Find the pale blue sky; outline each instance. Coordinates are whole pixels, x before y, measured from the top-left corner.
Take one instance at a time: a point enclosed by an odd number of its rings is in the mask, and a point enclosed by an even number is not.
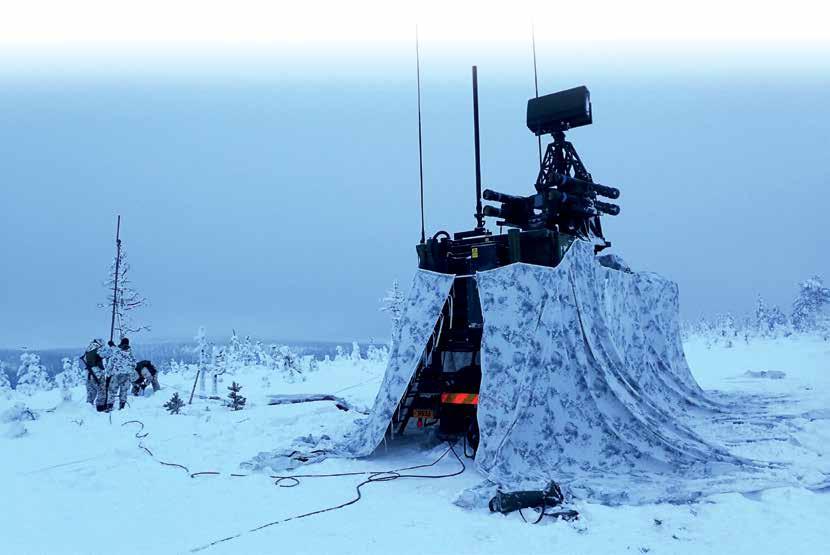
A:
[[[108,316],[95,306],[105,293],[100,285],[111,256],[116,213],[123,215],[123,239],[131,255],[134,283],[152,302],[143,319],[155,329],[148,338],[189,337],[203,324],[213,336],[238,331],[268,338],[356,340],[386,339],[388,323],[377,302],[394,278],[408,282],[417,264],[413,248],[418,239],[417,146],[413,58],[410,51],[379,52],[336,53],[307,60],[260,57],[176,66],[141,60],[104,70],[18,61],[0,77],[0,346],[72,346],[108,331]],[[584,84],[592,91],[595,124],[569,134],[596,180],[621,188],[622,215],[603,224],[615,250],[636,267],[659,272],[679,282],[684,316],[750,309],[756,292],[788,308],[797,280],[817,272],[830,279],[824,235],[830,178],[826,153],[830,140],[829,70],[820,56],[758,56],[759,51],[687,54],[681,60],[596,51],[581,64],[555,45],[541,45],[539,65],[541,93]],[[424,149],[428,232],[460,230],[473,224],[473,162],[469,65],[479,63],[484,186],[511,193],[528,194],[536,175],[536,140],[525,128],[524,109],[533,87],[529,56],[519,48],[481,54],[460,48],[451,55],[425,44],[423,63]]]

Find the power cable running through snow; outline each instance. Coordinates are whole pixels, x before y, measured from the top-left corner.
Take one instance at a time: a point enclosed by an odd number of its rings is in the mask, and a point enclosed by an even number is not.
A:
[[[263,524],[249,530],[216,540],[189,551],[194,553],[240,537],[245,534],[259,531],[272,526],[344,508],[354,504],[362,499],[362,488],[371,483],[392,481],[403,478],[439,479],[457,476],[465,472],[466,466],[464,462],[454,449],[454,443],[448,443],[448,447],[439,457],[430,463],[423,464],[383,471],[362,471],[326,474],[301,474],[285,476],[273,475],[269,476],[277,487],[297,487],[300,483],[300,478],[319,478],[342,477],[362,475],[369,477],[355,486],[356,493],[355,497],[343,503],[314,511],[277,520]],[[186,471],[192,478],[208,475],[222,475],[216,471],[207,471],[191,472],[188,467],[177,463],[163,461],[155,456],[153,452],[143,444],[143,440],[149,436],[149,432],[144,432],[145,424],[137,419],[123,422],[122,426],[129,424],[137,424],[142,427],[134,434],[139,441],[138,447],[144,451],[157,462],[165,466],[180,468]],[[422,474],[407,474],[403,472],[433,467],[439,463],[451,452],[461,466],[459,470],[449,473],[436,475]],[[229,477],[245,477],[251,475],[230,473]],[[281,483],[288,480],[293,481],[286,484]]]
[[[404,478],[415,478],[434,479],[454,477],[463,473],[466,469],[464,462],[454,450],[453,444],[449,444],[448,449],[439,457],[431,463],[388,471],[366,472],[355,472],[328,474],[300,475],[278,477],[271,476],[277,479],[275,485],[282,487],[296,487],[300,483],[299,478],[339,477],[343,476],[364,475],[368,474],[368,478],[355,486],[356,494],[354,498],[338,505],[266,523],[246,531],[229,536],[189,550],[193,553],[201,551],[222,543],[236,539],[247,533],[253,533],[272,526],[344,508],[354,504],[362,499],[362,487],[368,484],[378,482],[386,482]],[[401,474],[402,471],[430,467],[439,463],[448,453],[452,453],[461,466],[461,469],[453,473],[438,475]],[[294,480],[293,484],[287,486],[279,483],[283,480]]]

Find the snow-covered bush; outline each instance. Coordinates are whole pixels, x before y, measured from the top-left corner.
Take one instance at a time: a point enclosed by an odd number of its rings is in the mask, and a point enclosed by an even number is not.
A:
[[[0,421],[6,423],[28,421],[33,421],[37,419],[37,414],[29,408],[26,404],[18,402],[0,414]]]
[[[37,420],[37,414],[22,403],[17,403],[0,414],[0,422],[9,424],[2,436],[12,439],[22,437],[28,434],[28,430],[24,424],[24,422]]]
[[[800,332],[821,332],[827,327],[827,322],[822,313],[824,306],[830,303],[830,289],[824,286],[822,278],[816,275],[800,283],[798,295],[794,301],[791,318],[794,329]]]
[[[39,355],[29,352],[25,352],[20,355],[21,364],[18,370],[17,377],[17,384],[16,388],[21,394],[30,395],[38,391],[51,389],[52,385],[50,382],[46,369],[41,363]]]

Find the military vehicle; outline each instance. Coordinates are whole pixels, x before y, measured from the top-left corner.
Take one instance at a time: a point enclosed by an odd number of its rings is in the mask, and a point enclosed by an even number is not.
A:
[[[477,69],[472,67],[476,199],[475,228],[451,234],[441,230],[427,240],[423,234],[417,249],[419,269],[456,275],[449,297],[406,393],[395,412],[389,430],[392,435],[402,434],[414,420],[418,428],[437,425],[441,438],[464,437],[474,451],[478,443],[476,410],[481,379],[481,348],[483,321],[475,277],[475,273],[516,263],[556,267],[574,240],[590,241],[598,252],[610,246],[602,231],[601,216],[619,214],[620,206],[599,199],[617,199],[621,193],[617,188],[595,183],[573,145],[564,137],[567,130],[592,124],[592,106],[589,90],[582,86],[530,99],[527,104],[527,128],[538,137],[549,135],[553,138],[541,159],[534,192],[527,196],[514,196],[488,189],[481,192],[480,150]],[[485,228],[485,218],[494,218],[496,225],[507,233],[494,233]],[[482,207],[482,199],[496,204]]]

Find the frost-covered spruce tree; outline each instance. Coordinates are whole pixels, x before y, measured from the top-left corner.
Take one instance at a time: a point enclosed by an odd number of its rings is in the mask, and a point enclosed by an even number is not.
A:
[[[280,366],[282,372],[287,380],[292,382],[298,379],[303,379],[302,370],[300,366],[300,360],[297,354],[292,351],[289,346],[284,345],[279,348]]]
[[[305,372],[310,373],[317,372],[319,369],[319,365],[317,359],[313,355],[309,355],[305,357]]]
[[[254,344],[250,336],[246,336],[242,343],[241,354],[241,361],[244,366],[250,366],[254,364],[257,358],[255,352]]]
[[[733,341],[738,335],[735,319],[731,313],[725,313],[718,316],[716,326],[718,340],[722,342],[725,347],[730,348],[733,346]]]
[[[758,295],[756,302],[754,313],[754,326],[758,334],[763,337],[776,337],[786,330],[788,322],[786,316],[778,306],[774,305],[767,305],[762,296]]]
[[[113,306],[113,294],[116,298],[115,307],[116,317],[115,321],[116,337],[127,337],[143,331],[149,331],[151,327],[137,322],[135,311],[148,305],[147,299],[136,291],[133,286],[130,275],[130,265],[126,250],[122,245],[120,260],[118,267],[118,285],[115,291],[115,280],[116,262],[115,257],[110,266],[107,279],[103,283],[107,293],[106,301],[97,306],[107,311],[111,311]]]
[[[56,375],[54,379],[55,383],[60,389],[63,401],[72,401],[72,388],[73,388],[83,383],[83,375],[77,359],[66,357],[62,358],[62,372]]]
[[[229,391],[227,405],[234,411],[242,410],[245,406],[247,399],[239,394],[242,388],[243,387],[234,381],[233,381],[231,386],[228,387]]]
[[[280,369],[281,365],[281,356],[279,350],[279,346],[275,344],[271,344],[269,347],[267,363],[266,365],[269,369],[274,370]]]
[[[212,349],[212,390],[211,395],[218,396],[218,384],[221,375],[222,375],[227,371],[227,367],[225,351],[222,349],[215,346]]]
[[[795,330],[801,332],[821,331],[818,329],[826,323],[821,320],[822,308],[830,302],[830,288],[825,287],[820,276],[816,275],[800,283],[799,292],[793,304],[792,315],[792,323]]]
[[[362,359],[362,354],[358,342],[354,341],[352,343],[352,348],[351,352],[350,357],[351,362],[356,365],[360,363]]]
[[[10,398],[12,391],[11,385],[6,370],[6,365],[0,360],[0,398]]]
[[[201,370],[199,378],[199,387],[201,395],[205,395],[206,391],[206,375],[208,370],[207,366],[212,354],[212,349],[207,340],[206,331],[204,326],[200,326],[194,339],[197,344],[194,350],[198,357],[199,370]]]
[[[754,313],[754,326],[757,332],[761,336],[766,336],[770,334],[768,315],[768,308],[762,296],[759,293],[756,298]]]
[[[235,330],[233,330],[230,341],[225,351],[225,369],[232,374],[236,373],[239,368],[243,365],[243,353],[242,342],[239,338]]]
[[[45,367],[41,364],[39,355],[29,352],[25,352],[20,355],[21,364],[18,370],[16,390],[26,395],[31,395],[37,391],[51,389],[51,384]]]
[[[386,362],[388,359],[388,348],[384,346],[379,347],[374,345],[370,345],[367,349],[366,359],[373,362],[380,363]]]
[[[397,280],[394,280],[391,287],[380,301],[381,304],[380,311],[389,313],[392,325],[392,338],[397,336],[401,323],[405,300],[405,298]]]
[[[767,322],[772,335],[777,336],[781,334],[788,335],[792,332],[789,330],[788,319],[784,312],[777,306],[774,305],[769,308],[767,314]]]
[[[169,401],[163,405],[166,410],[171,414],[179,414],[181,409],[185,404],[176,391]]]

